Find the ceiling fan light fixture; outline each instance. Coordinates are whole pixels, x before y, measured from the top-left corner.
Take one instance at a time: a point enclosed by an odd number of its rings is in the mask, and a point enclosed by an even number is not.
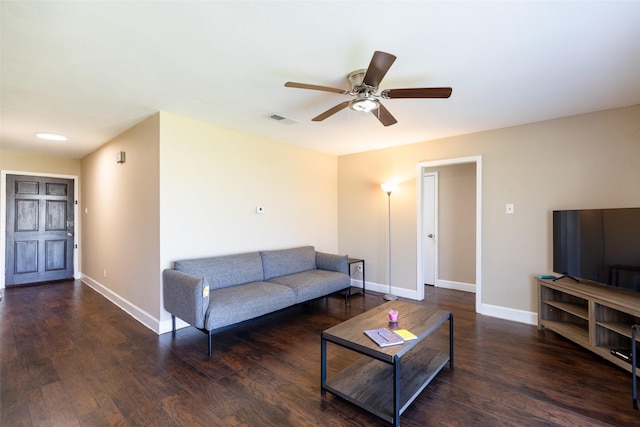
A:
[[[380,103],[377,99],[370,96],[365,97],[361,97],[354,100],[350,102],[349,106],[352,110],[362,112],[370,112],[380,107]]]
[[[317,122],[322,121],[348,107],[354,111],[374,114],[381,124],[386,127],[398,122],[381,102],[380,98],[386,99],[407,98],[449,98],[452,92],[451,87],[385,89],[377,96],[378,89],[382,80],[396,59],[395,55],[381,51],[375,51],[369,65],[366,69],[360,69],[353,71],[346,76],[351,89],[345,90],[331,87],[292,82],[286,82],[285,87],[308,89],[341,94],[355,97],[355,99],[343,101],[310,120]]]

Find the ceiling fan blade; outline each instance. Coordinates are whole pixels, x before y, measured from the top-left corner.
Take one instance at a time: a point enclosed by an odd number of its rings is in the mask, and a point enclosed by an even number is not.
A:
[[[351,101],[345,101],[331,108],[323,113],[312,119],[312,121],[321,121],[329,117],[345,108],[349,105]]]
[[[371,61],[363,79],[363,83],[372,87],[378,87],[381,81],[395,60],[397,56],[381,51],[375,51]]]
[[[382,91],[380,96],[387,99],[410,98],[450,98],[453,89],[449,87],[435,87],[433,88],[416,88],[394,89],[387,89]]]
[[[329,87],[317,85],[306,84],[302,83],[290,82],[286,82],[285,87],[297,88],[324,91],[337,93],[342,94],[346,94],[350,93],[347,90]]]
[[[378,108],[372,112],[385,127],[397,123],[397,121],[391,114],[384,106],[385,105],[380,104]]]

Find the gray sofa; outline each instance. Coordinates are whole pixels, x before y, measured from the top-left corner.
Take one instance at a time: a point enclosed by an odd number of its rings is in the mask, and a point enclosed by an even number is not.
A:
[[[174,335],[176,330],[175,319],[177,317],[209,335],[209,355],[212,355],[212,334],[226,327],[300,303],[345,290],[345,299],[349,296],[350,282],[348,257],[318,252],[311,245],[297,248],[256,252],[176,261],[173,269],[163,270],[163,291],[164,307],[172,316],[172,327]]]

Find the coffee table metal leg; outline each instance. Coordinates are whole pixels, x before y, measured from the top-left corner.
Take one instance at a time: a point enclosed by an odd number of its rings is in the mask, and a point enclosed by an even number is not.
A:
[[[395,355],[393,364],[394,372],[394,383],[393,387],[394,393],[394,401],[393,405],[394,415],[394,423],[396,427],[400,426],[400,372],[400,359]]]
[[[633,405],[634,409],[638,409],[638,399],[636,371],[637,364],[636,334],[638,325],[634,324],[631,328],[631,333],[632,341],[631,339],[632,359],[631,363],[632,371],[632,393]]]
[[[449,355],[450,359],[450,368],[454,368],[454,321],[452,312],[449,315],[449,337],[450,351]]]
[[[326,395],[326,391],[324,387],[324,385],[326,381],[326,340],[323,338],[321,338],[321,395]]]

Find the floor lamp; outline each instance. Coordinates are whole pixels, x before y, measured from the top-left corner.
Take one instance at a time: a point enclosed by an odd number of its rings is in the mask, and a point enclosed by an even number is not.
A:
[[[382,183],[381,186],[382,190],[387,193],[388,199],[388,276],[389,292],[383,296],[384,299],[390,301],[399,299],[399,298],[391,293],[391,227],[390,204],[390,200],[391,194],[395,189],[396,185],[393,183]]]

